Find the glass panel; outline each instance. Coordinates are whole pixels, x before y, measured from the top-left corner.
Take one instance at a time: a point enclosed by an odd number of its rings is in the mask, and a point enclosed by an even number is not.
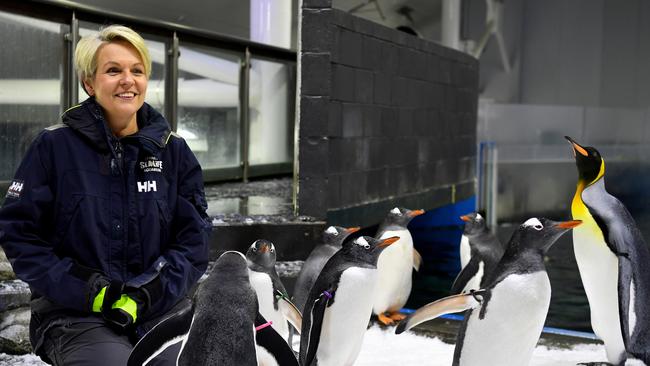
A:
[[[5,51],[0,53],[0,127],[0,181],[11,180],[26,150],[35,136],[45,127],[55,125],[60,113],[62,83],[63,33],[68,31],[68,27],[56,23],[0,12],[0,43]]]
[[[164,114],[164,96],[165,89],[164,85],[165,73],[165,60],[166,62],[165,44],[163,39],[141,33],[139,34],[144,38],[152,60],[152,71],[147,88],[147,93],[145,97],[145,101],[161,113]],[[84,22],[80,22],[80,37],[86,36],[98,30],[104,26],[94,23]],[[85,100],[88,96],[80,85],[78,94],[80,102]]]
[[[294,84],[295,66],[256,59],[251,59],[249,102],[250,136],[249,147],[249,157],[250,165],[254,165],[293,162],[294,95],[295,91]]]
[[[240,166],[239,84],[239,75],[240,65],[239,58],[233,55],[195,46],[184,45],[180,47],[178,94],[178,124],[177,133],[183,136],[201,164],[203,169],[208,169]]]

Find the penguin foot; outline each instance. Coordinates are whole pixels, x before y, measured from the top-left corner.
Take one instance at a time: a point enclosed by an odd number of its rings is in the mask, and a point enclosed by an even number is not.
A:
[[[378,315],[378,319],[382,324],[387,325],[392,325],[394,324],[394,320],[382,313]]]
[[[407,316],[398,312],[392,312],[388,314],[388,317],[394,321],[400,321],[406,318]]]

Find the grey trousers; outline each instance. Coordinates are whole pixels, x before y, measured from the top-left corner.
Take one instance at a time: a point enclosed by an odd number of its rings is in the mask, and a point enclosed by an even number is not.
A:
[[[54,365],[59,366],[125,366],[133,345],[126,335],[117,334],[100,319],[89,319],[85,321],[77,320],[50,328],[45,335],[43,349]],[[170,347],[154,359],[147,365],[164,366],[175,366],[178,352],[180,348],[180,343]]]

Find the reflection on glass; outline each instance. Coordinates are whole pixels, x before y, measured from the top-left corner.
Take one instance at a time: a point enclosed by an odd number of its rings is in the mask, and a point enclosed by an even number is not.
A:
[[[293,122],[294,118],[292,109],[294,96],[292,84],[294,71],[294,67],[281,63],[252,59],[251,64],[249,102],[250,137],[249,146],[249,160],[251,165],[291,162],[293,153]]]
[[[60,113],[62,76],[62,41],[63,33],[67,32],[67,27],[54,23],[6,13],[0,12],[0,43],[6,52],[0,52],[0,116],[0,181],[6,181],[11,179],[28,146],[36,135],[45,127],[55,124]]]
[[[178,93],[178,122],[177,133],[183,137],[195,154],[204,169],[240,166],[239,88],[239,60],[236,56],[191,46],[184,45],[180,47]]]

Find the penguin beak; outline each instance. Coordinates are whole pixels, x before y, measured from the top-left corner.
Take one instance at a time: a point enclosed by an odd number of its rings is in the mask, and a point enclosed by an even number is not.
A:
[[[555,227],[563,229],[571,229],[576,227],[582,224],[582,220],[572,220],[570,221],[560,222],[555,225]]]
[[[262,244],[260,248],[260,252],[263,253],[267,253],[270,249],[268,245],[266,244]]]
[[[399,240],[401,238],[398,236],[394,236],[382,240],[378,245],[379,248],[384,248],[389,246]]]
[[[409,213],[409,216],[412,217],[418,216],[423,214],[426,212],[422,209],[418,209],[420,210],[414,210]]]
[[[572,146],[573,147],[574,157],[576,156],[576,152],[577,152],[586,157],[587,156],[589,155],[587,151],[580,145],[571,138],[569,136],[565,136],[565,140],[566,138]]]
[[[471,218],[467,215],[462,215],[464,216],[460,216],[460,219],[465,222],[470,222],[471,220]]]
[[[351,228],[347,228],[346,231],[349,234],[356,232],[360,230],[360,227],[349,227]]]

